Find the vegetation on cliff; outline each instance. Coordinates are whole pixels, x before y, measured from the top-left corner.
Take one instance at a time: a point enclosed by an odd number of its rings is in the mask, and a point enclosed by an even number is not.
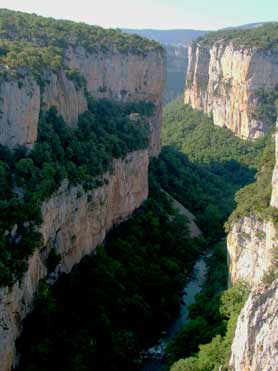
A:
[[[212,121],[201,112],[197,112],[184,105],[180,98],[166,107],[164,114],[163,141],[169,147],[164,147],[159,159],[155,163],[155,172],[163,188],[176,198],[184,205],[194,212],[199,224],[211,239],[221,236],[223,223],[235,206],[234,199],[236,192],[240,189],[236,196],[237,207],[230,217],[229,223],[243,216],[253,213],[257,213],[274,216],[273,209],[269,207],[271,192],[271,180],[275,157],[273,141],[270,133],[264,138],[256,142],[244,142],[227,130],[213,126]],[[189,311],[190,320],[180,331],[167,349],[170,364],[176,361],[170,371],[209,371],[221,369],[228,370],[228,365],[231,345],[238,315],[247,297],[248,289],[242,282],[226,291],[226,257],[220,243],[215,249],[212,256],[208,260],[208,280]],[[264,111],[260,113],[269,115],[270,120],[274,119],[275,104],[272,104],[274,111]],[[266,279],[272,280],[274,275],[271,271]],[[269,103],[270,98],[265,96],[261,99]]]
[[[164,192],[159,191],[159,184],[151,177],[151,196],[135,214],[132,219],[122,224],[109,234],[104,247],[99,247],[96,255],[84,258],[79,266],[69,275],[64,275],[52,289],[43,283],[37,297],[37,303],[34,312],[26,321],[23,336],[18,343],[18,350],[22,352],[20,370],[35,370],[48,371],[52,369],[61,371],[114,370],[137,370],[141,349],[151,344],[160,335],[161,331],[178,312],[180,301],[180,292],[202,246],[202,241],[190,239],[186,220],[174,211]]]
[[[194,110],[183,104],[182,98],[178,98],[165,107],[163,121],[162,135],[164,147],[159,159],[154,161],[153,166],[162,187],[196,215],[198,223],[210,240],[214,240],[224,235],[223,225],[235,206],[234,195],[240,188],[254,181],[256,170],[259,166],[261,154],[266,146],[269,139],[265,138],[255,142],[249,142],[243,141],[236,137],[228,130],[214,126],[211,119],[202,113]]]
[[[57,70],[62,66],[65,55],[65,50],[70,47],[84,47],[89,53],[100,52],[113,52],[117,51],[125,54],[129,53],[143,55],[153,50],[159,50],[163,48],[159,43],[141,37],[137,35],[125,34],[119,30],[105,29],[98,26],[91,26],[84,23],[79,23],[63,20],[56,20],[52,18],[46,18],[32,14],[17,12],[5,9],[0,9],[0,65],[8,66],[8,70],[1,71],[2,75],[17,69],[19,67],[27,67],[37,74],[44,68],[47,67],[53,70]]]
[[[121,369],[134,370],[138,368],[141,350],[153,342],[177,312],[179,305],[179,295],[185,279],[202,247],[202,241],[190,241],[185,220],[173,211],[162,188],[195,213],[199,224],[210,242],[224,235],[223,224],[234,205],[233,197],[238,189],[253,181],[262,153],[268,151],[267,138],[254,143],[245,143],[225,129],[215,127],[205,115],[184,106],[180,99],[165,108],[163,136],[165,146],[159,158],[152,160],[150,171],[151,197],[134,216],[132,220],[125,223],[111,233],[106,242],[105,249],[101,246],[97,255],[85,258],[71,275],[65,276],[51,289],[42,283],[34,313],[26,322],[23,336],[17,344],[22,354],[20,371],[29,369],[90,370],[93,364],[95,369],[116,370]],[[204,371],[226,365],[237,315],[246,297],[247,287],[240,285],[223,294],[226,287],[226,259],[224,246],[219,244],[208,262],[209,269],[208,280],[190,311],[191,319],[168,348],[170,363],[185,357],[191,357],[174,363],[173,370],[184,370]],[[54,262],[59,257],[53,257]]]
[[[256,176],[256,181],[240,189],[235,198],[237,206],[236,207],[225,225],[226,231],[228,231],[234,222],[242,217],[252,215],[257,215],[262,218],[273,219],[277,222],[278,220],[277,210],[271,207],[270,203],[272,187],[272,176],[275,160],[274,144],[269,134],[268,140],[268,144],[265,148],[258,163],[259,170]]]
[[[256,108],[253,114],[254,119],[262,121],[268,125],[268,126],[273,128],[275,122],[277,117],[278,109],[278,87],[271,89],[263,89],[263,88],[255,90]]]
[[[168,361],[170,365],[181,358],[189,357],[198,351],[199,344],[204,344],[209,342],[215,335],[224,335],[226,326],[226,320],[220,312],[221,298],[222,293],[227,287],[227,262],[226,243],[223,241],[212,247],[212,254],[206,258],[207,270],[207,279],[204,284],[200,293],[196,296],[195,303],[190,306],[189,311],[189,320],[184,327],[180,329],[175,338],[167,347],[167,351]]]
[[[211,342],[203,345],[199,345],[199,351],[188,358],[182,359],[173,364],[173,366],[169,369],[172,371],[211,371],[218,370],[229,371],[229,362],[231,350],[231,346],[237,321],[238,316],[242,307],[247,299],[249,291],[247,286],[243,282],[238,282],[230,289],[224,291],[220,297],[220,307],[215,308],[212,312],[214,315],[216,314],[222,319],[225,330],[225,334],[221,336],[219,334],[214,337]],[[199,299],[196,303],[198,313],[203,313],[204,309]],[[201,327],[198,328],[200,335],[202,341],[198,344],[203,344],[203,336],[206,336],[207,331],[205,327],[205,335],[203,335]],[[190,344],[188,337],[186,342],[184,344],[184,353],[188,353],[187,348]],[[183,330],[185,335],[187,335],[186,328]],[[194,304],[192,310],[194,314]],[[183,333],[178,336],[182,337]],[[209,313],[211,313],[211,307],[210,308]],[[213,332],[209,334],[212,335]]]
[[[65,125],[63,118],[58,116],[55,109],[51,109],[40,117],[38,139],[32,151],[20,146],[13,151],[0,145],[0,208],[1,216],[6,216],[0,218],[0,285],[10,285],[21,278],[26,269],[28,257],[41,242],[37,228],[40,223],[40,207],[42,202],[50,197],[53,192],[58,189],[64,179],[68,179],[70,185],[82,184],[85,190],[92,189],[104,183],[101,174],[111,171],[114,158],[124,158],[128,152],[148,147],[149,137],[149,127],[144,118],[153,112],[153,104],[144,102],[123,104],[105,100],[96,100],[88,98],[88,111],[79,116],[78,129],[73,129]],[[133,111],[140,114],[136,122],[128,117]]]
[[[258,105],[254,115],[255,118],[267,122],[272,129],[266,136],[264,140],[264,146],[257,157],[256,156],[257,168],[256,181],[253,183],[241,189],[236,195],[235,199],[237,205],[230,217],[225,226],[227,232],[234,222],[242,217],[252,215],[256,215],[261,218],[272,219],[277,225],[278,221],[278,214],[276,209],[270,206],[270,202],[272,189],[272,177],[275,161],[275,155],[274,140],[271,138],[274,131],[274,124],[276,120],[278,111],[278,88],[274,89],[260,89],[255,92],[256,98]]]
[[[278,22],[273,22],[271,23],[267,23],[259,27],[241,30],[243,29],[222,30],[213,32],[210,32],[196,40],[196,44],[207,47],[211,47],[216,41],[222,44],[227,44],[231,41],[236,48],[247,48],[270,49],[278,49]]]

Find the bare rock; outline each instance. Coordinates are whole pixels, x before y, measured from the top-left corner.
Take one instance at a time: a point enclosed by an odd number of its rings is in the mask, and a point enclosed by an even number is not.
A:
[[[256,98],[256,90],[261,88],[268,89],[274,88],[278,86],[278,76],[277,51],[270,52],[262,51],[255,49],[239,49],[234,47],[232,43],[225,45],[218,41],[211,48],[194,44],[189,47],[189,62],[187,72],[185,96],[185,103],[190,105],[195,109],[201,110],[213,117],[214,124],[223,127],[227,127],[237,135],[244,139],[250,139],[254,140],[263,136],[268,129],[267,123],[258,119],[254,114],[258,105],[258,101]]]
[[[230,361],[230,366],[233,371],[276,371],[278,364],[278,279],[269,287],[261,285],[255,288],[251,293],[247,301],[240,314],[238,321],[232,346],[232,353]]]
[[[15,361],[15,341],[20,333],[23,319],[32,309],[34,295],[38,287],[39,281],[47,276],[46,260],[50,250],[55,248],[62,258],[52,277],[52,283],[64,272],[68,273],[84,256],[93,252],[98,244],[102,243],[107,232],[116,224],[128,218],[132,213],[148,197],[148,174],[149,156],[147,150],[132,152],[124,159],[114,160],[113,173],[104,175],[108,183],[89,192],[84,192],[81,186],[70,188],[65,181],[60,188],[42,207],[43,223],[41,228],[44,244],[41,250],[36,250],[29,260],[28,269],[21,284],[17,283],[12,288],[0,288],[0,371],[10,371]]]

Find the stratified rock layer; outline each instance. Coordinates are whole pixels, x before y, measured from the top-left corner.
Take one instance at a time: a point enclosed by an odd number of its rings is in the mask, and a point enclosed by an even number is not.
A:
[[[56,280],[62,272],[70,272],[73,266],[80,261],[82,257],[94,251],[97,245],[103,241],[108,230],[118,223],[128,218],[132,213],[148,196],[148,173],[149,157],[147,149],[130,153],[124,160],[114,160],[113,174],[104,176],[108,183],[90,192],[85,193],[81,187],[69,188],[66,181],[60,188],[48,201],[44,203],[42,209],[43,223],[41,228],[44,242],[42,250],[37,250],[29,259],[28,269],[21,284],[17,283],[12,287],[0,289],[0,371],[10,371],[15,358],[15,352],[14,343],[21,330],[22,320],[32,310],[33,297],[37,289],[40,279],[45,278],[47,274],[46,259],[51,249],[55,249],[60,254],[62,259],[55,272],[51,277],[52,282]]]
[[[201,110],[212,116],[215,125],[228,128],[243,139],[256,139],[263,136],[268,129],[269,124],[257,118],[255,113],[259,103],[256,94],[257,89],[272,89],[278,86],[278,66],[277,62],[278,52],[268,50],[246,49],[234,48],[232,41],[228,44],[224,44],[219,41],[208,47],[197,44],[192,44],[189,48],[189,62],[187,72],[185,96],[185,103],[190,105],[195,109]]]
[[[268,288],[262,285],[253,290],[240,314],[238,321],[232,348],[232,354],[230,362],[231,369],[237,371],[276,371],[278,364],[278,279]]]

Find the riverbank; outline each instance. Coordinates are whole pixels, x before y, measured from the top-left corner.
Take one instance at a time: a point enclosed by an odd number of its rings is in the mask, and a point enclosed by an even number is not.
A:
[[[212,254],[209,252],[205,255],[198,259],[194,266],[192,276],[186,284],[182,292],[180,311],[178,316],[172,323],[162,338],[152,347],[143,352],[144,361],[144,365],[141,371],[156,371],[161,370],[163,366],[167,364],[165,357],[165,352],[166,348],[170,341],[174,339],[179,330],[185,325],[188,320],[189,310],[189,306],[195,302],[195,297],[201,290],[206,278],[207,274],[207,270],[206,259]]]

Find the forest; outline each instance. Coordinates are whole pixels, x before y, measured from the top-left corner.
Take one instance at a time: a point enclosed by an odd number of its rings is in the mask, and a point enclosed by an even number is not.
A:
[[[22,356],[18,371],[56,369],[57,371],[90,370],[93,363],[96,370],[139,370],[142,364],[141,351],[155,342],[178,313],[181,291],[198,256],[210,248],[211,254],[207,259],[208,278],[190,310],[190,319],[166,349],[167,362],[166,369],[173,371],[210,371],[218,369],[221,364],[226,369],[234,330],[238,314],[248,295],[248,287],[242,282],[227,291],[227,260],[223,224],[235,206],[234,195],[243,186],[251,187],[255,182],[257,169],[265,160],[265,156],[273,150],[269,138],[248,145],[228,131],[214,126],[206,116],[183,106],[183,102],[179,99],[167,105],[164,115],[163,141],[165,146],[159,157],[152,159],[150,169],[150,197],[134,214],[133,218],[111,231],[103,245],[98,248],[97,254],[84,258],[79,266],[69,275],[64,275],[52,289],[42,282],[36,300],[35,311],[25,321],[23,335],[16,344]],[[164,189],[194,213],[203,232],[203,237],[192,240],[189,235],[186,219],[174,210]]]
[[[91,370],[93,364],[95,370],[137,370],[142,361],[140,353],[144,347],[150,346],[179,311],[180,293],[197,257],[205,247],[205,241],[201,239],[192,240],[189,235],[186,220],[173,209],[165,193],[160,191],[155,179],[151,176],[151,190],[150,197],[134,215],[132,219],[122,224],[108,235],[104,246],[99,246],[97,253],[83,259],[70,275],[63,275],[52,289],[42,282],[37,295],[35,310],[25,321],[23,335],[19,340],[17,346],[21,354],[20,371],[37,370],[48,371],[52,369],[59,371]]]
[[[257,202],[266,206],[270,199],[271,181],[271,176],[274,163],[274,147],[270,132],[266,137],[254,142],[247,142],[235,137],[233,133],[226,129],[213,125],[212,120],[201,112],[195,111],[190,107],[183,104],[181,96],[167,105],[164,110],[162,134],[163,148],[159,160],[154,160],[152,164],[155,174],[159,177],[161,186],[186,207],[194,213],[200,226],[210,241],[214,241],[225,235],[223,225],[236,206],[235,195],[239,190],[243,188],[236,197],[237,203],[242,191],[244,201],[233,215],[231,221],[246,213],[248,206],[254,208],[254,195],[252,190],[247,197],[248,189],[261,188],[257,193]],[[265,177],[258,176],[259,182],[255,182],[258,169]]]
[[[91,26],[86,24],[63,20],[56,20],[52,18],[41,17],[34,14],[29,14],[13,11],[6,9],[0,9],[0,64],[8,66],[9,70],[15,70],[19,67],[28,67],[31,71],[37,75],[43,68],[47,67],[55,71],[64,64],[65,50],[70,47],[82,46],[90,53],[99,51],[104,53],[115,48],[121,53],[125,54],[130,53],[142,55],[152,50],[162,49],[162,46],[158,43],[133,34],[128,34],[124,33],[119,30],[109,29],[105,29],[98,26]]]
[[[215,42],[220,41],[226,44],[232,42],[235,47],[242,47],[262,49],[270,49],[275,50],[278,46],[278,22],[270,22],[263,24],[259,27],[250,28],[246,29],[230,29],[211,32],[208,33],[204,36],[202,36],[195,41],[195,43],[205,46],[212,46]]]
[[[34,250],[41,245],[41,236],[37,229],[41,222],[41,213],[40,209],[42,202],[48,199],[59,188],[63,180],[67,179],[69,187],[81,184],[86,192],[101,185],[106,181],[101,175],[112,170],[114,158],[123,158],[131,151],[147,148],[149,141],[149,126],[145,119],[153,113],[153,104],[148,102],[130,103],[123,104],[107,100],[98,100],[88,97],[88,110],[79,117],[78,127],[73,129],[66,125],[62,117],[58,116],[54,107],[45,113],[40,114],[38,140],[30,152],[24,147],[17,147],[13,151],[4,146],[0,146],[0,212],[7,217],[0,219],[0,286],[11,285],[22,277],[27,267],[27,260]],[[138,120],[130,120],[129,115],[133,112],[139,113]]]

